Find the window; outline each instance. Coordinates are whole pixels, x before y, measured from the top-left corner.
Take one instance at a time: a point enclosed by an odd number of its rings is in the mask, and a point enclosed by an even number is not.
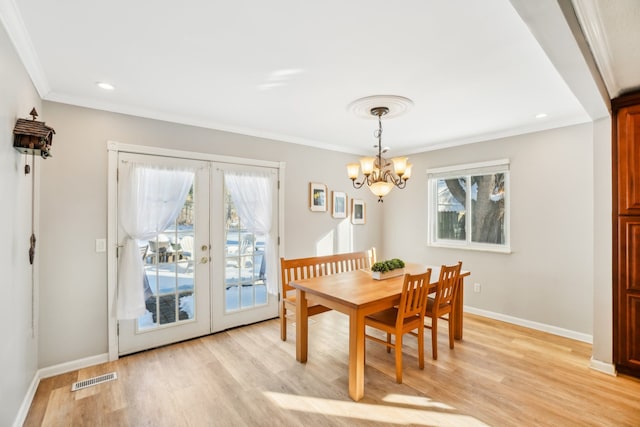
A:
[[[428,171],[429,205],[429,245],[438,246],[505,252],[510,252],[509,225],[509,160],[499,160],[497,161],[440,168]]]

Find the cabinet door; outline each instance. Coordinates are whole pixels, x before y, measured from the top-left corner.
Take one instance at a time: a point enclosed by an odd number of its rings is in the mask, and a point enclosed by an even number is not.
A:
[[[621,108],[617,113],[617,158],[618,212],[619,215],[640,215],[640,105]]]
[[[620,217],[618,221],[618,243],[619,247],[618,266],[618,285],[614,303],[618,306],[615,329],[616,333],[615,339],[617,344],[614,356],[618,368],[626,371],[640,372],[640,217]]]

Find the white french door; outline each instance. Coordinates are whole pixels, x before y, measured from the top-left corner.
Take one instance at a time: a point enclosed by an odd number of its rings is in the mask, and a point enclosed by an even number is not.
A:
[[[278,168],[243,165],[120,152],[118,156],[118,163],[134,161],[171,167],[188,168],[194,171],[193,185],[177,218],[167,228],[148,240],[138,242],[145,272],[142,284],[145,290],[145,314],[136,320],[118,320],[118,354],[123,355],[180,341],[278,316],[277,285],[278,246],[266,243],[278,237]],[[248,192],[254,187],[249,183],[231,188],[225,184],[225,173],[254,173],[269,177],[267,191],[271,198],[269,231],[254,228],[254,210],[241,209],[234,200],[238,201],[238,193]],[[118,243],[124,238],[124,230],[118,225]]]
[[[277,184],[278,170],[273,168],[245,166],[217,163],[212,166],[212,251],[214,261],[212,274],[212,309],[211,328],[214,332],[271,318],[278,316],[277,283],[277,250],[278,222]],[[270,199],[270,212],[258,212],[255,208],[243,209],[237,203],[257,203],[264,208],[269,202],[259,203],[260,195]],[[252,226],[255,218],[246,215],[268,215],[269,224],[263,224],[270,232],[255,230]],[[250,178],[241,181],[234,186],[228,185],[224,175],[242,174]],[[255,180],[259,180],[259,187]]]
[[[145,292],[145,314],[135,320],[119,320],[119,354],[126,354],[207,334],[210,330],[210,245],[209,202],[210,184],[209,162],[124,153],[120,153],[118,161],[120,166],[127,162],[135,162],[166,167],[188,168],[194,172],[193,184],[178,217],[164,230],[147,240],[138,241],[144,269],[143,285]],[[118,241],[123,242],[124,230],[118,226]],[[122,190],[123,180],[118,181],[118,192]]]

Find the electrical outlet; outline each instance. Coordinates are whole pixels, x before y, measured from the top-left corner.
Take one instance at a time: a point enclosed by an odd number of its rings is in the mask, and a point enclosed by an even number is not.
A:
[[[106,239],[102,238],[103,239],[96,239],[95,242],[95,251],[99,253],[102,252],[106,252]]]
[[[474,283],[474,292],[476,293],[480,293],[481,291],[481,284],[479,283]]]

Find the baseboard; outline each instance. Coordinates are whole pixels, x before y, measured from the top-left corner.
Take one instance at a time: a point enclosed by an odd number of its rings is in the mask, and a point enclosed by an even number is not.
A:
[[[464,312],[478,315],[533,329],[568,338],[587,343],[593,344],[593,336],[591,335],[582,333],[537,322],[519,318],[503,314],[480,309],[468,306],[464,306]]]
[[[40,381],[39,372],[37,370],[26,393],[15,419],[14,420],[13,427],[19,427],[23,426],[29,411],[32,402],[38,387]]]
[[[41,369],[38,371],[40,380],[42,379],[70,372],[76,370],[99,364],[109,362],[109,357],[108,353],[102,354],[60,364]]]
[[[61,364],[39,369],[35,374],[33,379],[26,393],[18,413],[13,423],[13,427],[21,427],[26,419],[31,405],[39,384],[42,379],[70,372],[99,364],[104,363],[109,361],[108,353],[103,354],[68,362]]]
[[[614,364],[597,360],[592,357],[590,363],[590,368],[597,371],[613,376],[617,376],[617,372]]]

